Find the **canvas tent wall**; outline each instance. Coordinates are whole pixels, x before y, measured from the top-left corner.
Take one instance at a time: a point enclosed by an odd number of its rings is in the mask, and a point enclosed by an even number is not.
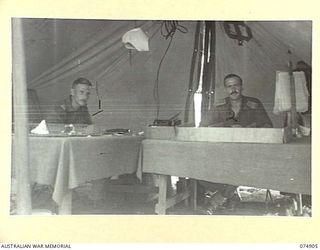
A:
[[[94,83],[94,88],[88,105],[91,115],[99,110],[98,103],[100,98],[102,112],[92,118],[94,122],[111,128],[123,127],[141,131],[156,118],[156,106],[154,98],[154,87],[160,63],[170,42],[161,35],[161,21],[89,20],[59,19],[23,19],[25,42],[27,76],[28,88],[36,89],[43,111],[48,110],[53,103],[67,96],[73,80],[80,76],[86,77]],[[282,126],[283,118],[272,114],[274,92],[275,74],[276,70],[287,70],[288,61],[292,60],[293,64],[301,60],[311,65],[311,33],[312,23],[308,21],[272,22],[245,22],[252,30],[253,38],[239,47],[236,40],[230,39],[225,33],[221,22],[216,22],[216,54],[215,103],[225,96],[223,89],[223,77],[228,73],[237,73],[244,79],[244,94],[257,97],[262,100],[275,126]],[[188,94],[189,76],[194,45],[196,21],[183,21],[179,22],[187,29],[186,33],[176,32],[159,72],[160,118],[166,119],[182,111],[179,118],[183,120],[183,113]],[[150,51],[146,52],[128,51],[121,42],[122,35],[127,31],[136,27],[141,27],[149,37]],[[191,113],[189,121],[194,120]],[[290,57],[287,50],[291,51]]]
[[[31,39],[34,43],[26,44],[27,57],[34,58],[27,61],[28,81],[28,86],[36,90],[44,109],[48,109],[48,105],[68,95],[72,81],[79,76],[85,76],[98,87],[98,97],[94,87],[89,104],[89,108],[92,114],[98,110],[98,99],[101,98],[103,112],[93,118],[95,123],[104,124],[112,128],[117,127],[127,127],[138,130],[153,122],[155,118],[155,105],[153,95],[153,89],[159,62],[164,53],[169,41],[160,35],[158,22],[144,21],[139,22],[131,21],[72,20],[40,20],[30,19],[25,21],[26,41]],[[192,39],[187,39],[188,36],[193,37],[193,23],[184,23],[189,30],[187,37],[181,33],[176,34],[171,46],[172,52],[168,54],[161,70],[161,117],[167,117],[174,113],[184,109],[185,96],[191,53],[184,53],[192,50]],[[121,38],[124,33],[136,26],[141,26],[150,38],[150,52],[130,52],[122,45]],[[39,32],[37,23],[42,23],[43,29]]]
[[[304,61],[306,64],[311,65],[311,44],[312,26],[311,22],[302,21],[298,22],[288,22],[271,21],[267,22],[246,22],[252,31],[253,38],[248,42],[244,42],[243,46],[237,45],[237,41],[229,39],[225,34],[221,23],[219,23],[219,27],[217,35],[217,76],[216,101],[219,102],[220,97],[223,96],[223,86],[221,83],[224,76],[230,72],[238,74],[243,77],[244,85],[244,93],[250,96],[255,96],[262,100],[275,126],[280,127],[283,125],[283,116],[275,116],[272,112],[274,103],[274,99],[276,71],[288,71],[288,64],[290,60],[295,68],[297,61]]]

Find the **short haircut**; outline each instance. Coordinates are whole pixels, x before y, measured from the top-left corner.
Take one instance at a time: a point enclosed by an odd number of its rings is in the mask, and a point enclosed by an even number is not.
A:
[[[84,84],[90,86],[90,87],[93,86],[91,82],[87,79],[82,77],[81,77],[77,79],[72,83],[72,87],[73,89],[76,85],[80,84]]]
[[[225,85],[226,80],[232,78],[238,78],[240,81],[241,86],[242,84],[242,79],[239,75],[235,74],[228,74],[226,77],[225,75],[224,82]]]

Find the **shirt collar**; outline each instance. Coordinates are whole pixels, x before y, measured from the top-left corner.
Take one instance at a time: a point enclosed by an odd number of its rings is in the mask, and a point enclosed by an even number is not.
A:
[[[70,94],[69,98],[66,99],[64,105],[65,103],[66,111],[70,112],[75,111],[77,111],[79,110],[83,107],[81,106],[77,109],[75,109],[72,105],[72,97]]]

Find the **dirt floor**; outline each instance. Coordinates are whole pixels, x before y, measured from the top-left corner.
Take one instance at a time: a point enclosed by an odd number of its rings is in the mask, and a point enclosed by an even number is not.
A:
[[[299,210],[297,200],[295,195],[282,194],[278,191],[270,190],[270,195],[267,196],[267,190],[250,187],[240,186],[237,190],[240,199],[230,207],[219,206],[214,209],[210,205],[210,197],[203,203],[199,204],[196,210],[192,209],[183,202],[167,210],[167,215],[229,215],[252,216],[311,216],[311,197],[303,197],[303,213],[299,215]],[[157,200],[154,194],[150,193],[116,192],[111,192],[105,187],[100,188],[98,196],[93,194],[98,192],[93,186],[94,184],[89,182],[75,189],[73,193],[72,210],[72,214],[77,215],[92,215],[97,214],[114,215],[118,214],[149,215],[155,214],[154,210]],[[33,209],[46,211],[45,210],[51,211],[53,214],[57,214],[57,206],[52,200],[50,187],[41,185],[34,188],[32,194]],[[172,178],[172,184],[169,193],[174,195],[176,191],[177,178]],[[12,199],[11,214],[15,214],[15,201],[13,195]],[[115,180],[114,185],[120,184]]]
[[[271,194],[267,196],[267,190],[250,187],[240,186],[237,190],[240,199],[231,207],[226,208],[222,206],[217,208],[213,211],[208,211],[207,206],[210,201],[205,204],[199,204],[196,210],[192,209],[183,202],[167,210],[167,214],[172,215],[225,215],[270,216],[293,216],[298,215],[298,206],[295,197],[281,194],[279,191],[269,190]],[[108,192],[108,190],[104,190],[98,199],[92,199],[92,183],[88,184],[76,189],[73,201],[73,214],[148,214],[150,215],[154,214],[154,208],[157,201],[154,194],[117,192]],[[172,183],[167,195],[176,194],[178,178],[172,177]],[[303,209],[303,216],[311,216],[311,203],[307,200]],[[114,185],[117,185],[116,180]]]

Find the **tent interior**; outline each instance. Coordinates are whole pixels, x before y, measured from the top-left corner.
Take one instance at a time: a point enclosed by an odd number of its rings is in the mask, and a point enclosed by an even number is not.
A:
[[[182,126],[197,126],[197,118],[201,112],[211,109],[226,96],[223,80],[226,75],[231,73],[238,74],[243,80],[244,95],[258,98],[263,104],[275,128],[284,127],[285,114],[274,114],[276,71],[289,71],[289,65],[294,70],[298,62],[303,62],[308,68],[311,78],[312,56],[312,21],[246,21],[233,22],[233,28],[228,34],[226,21],[186,21],[132,20],[61,19],[39,18],[21,18],[23,37],[23,51],[25,62],[25,78],[28,91],[29,122],[37,123],[49,117],[55,104],[69,96],[73,80],[83,76],[93,84],[88,105],[89,112],[95,125],[108,129],[124,128],[136,132],[142,132],[156,120],[166,120],[176,116],[182,121]],[[139,27],[148,39],[148,50],[128,49],[123,42],[123,36],[126,32]],[[202,95],[202,107],[197,106],[196,94]],[[173,22],[175,30],[171,33],[168,28]],[[204,70],[206,62],[210,69]],[[211,33],[207,33],[210,26]]]
[[[94,84],[88,106],[91,114],[99,113],[92,117],[94,124],[101,125],[107,128],[126,128],[136,131],[142,131],[156,119],[167,119],[177,114],[184,124],[194,125],[194,108],[192,94],[188,109],[186,104],[191,92],[202,91],[198,87],[198,79],[190,73],[195,66],[192,62],[192,57],[197,53],[198,62],[202,52],[195,47],[195,41],[197,24],[204,22],[190,21],[179,21],[178,28],[171,37],[165,37],[164,21],[128,20],[49,19],[36,18],[23,18],[23,24],[27,87],[36,92],[44,118],[52,104],[67,97],[70,93],[71,83],[80,76],[85,77]],[[240,44],[237,39],[231,39],[226,33],[223,21],[215,21],[214,74],[209,95],[210,101],[215,104],[222,100],[225,96],[223,81],[225,75],[232,73],[240,75],[244,83],[244,95],[258,97],[264,105],[275,127],[283,127],[283,115],[273,115],[276,71],[288,71],[288,63],[292,62],[293,67],[301,60],[311,67],[311,55],[312,21],[253,21],[245,22],[246,27],[250,28],[252,35],[251,39]],[[124,33],[137,27],[141,28],[149,39],[149,51],[128,50],[121,41]],[[202,25],[200,29],[200,37],[205,32]]]

